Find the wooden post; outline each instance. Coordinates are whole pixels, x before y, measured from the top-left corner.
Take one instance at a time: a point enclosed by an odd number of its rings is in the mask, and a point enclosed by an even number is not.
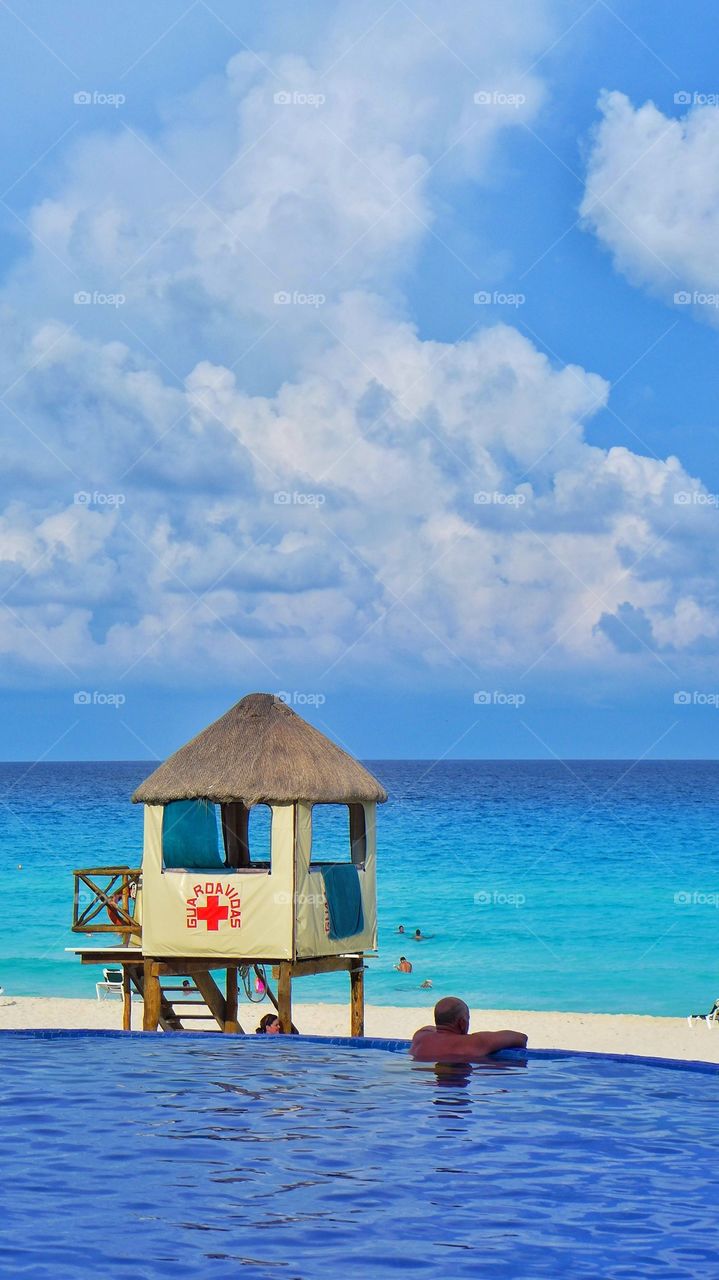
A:
[[[281,962],[279,966],[277,1011],[280,1022],[281,1034],[291,1034],[292,1030],[291,1001],[291,962]]]
[[[350,969],[350,993],[351,1025],[350,1034],[354,1037],[364,1037],[364,972],[363,957],[360,955],[357,967]]]
[[[131,1031],[131,990],[130,973],[128,967],[123,965],[123,1008],[122,1029],[125,1031]]]
[[[143,1023],[143,1031],[157,1031],[160,1019],[162,994],[160,986],[158,964],[147,957],[144,962],[144,970],[143,993],[144,1000]]]
[[[224,1033],[236,1033],[241,1029],[238,1020],[238,971],[236,966],[228,966],[226,972],[226,997],[225,1020],[223,1029]]]

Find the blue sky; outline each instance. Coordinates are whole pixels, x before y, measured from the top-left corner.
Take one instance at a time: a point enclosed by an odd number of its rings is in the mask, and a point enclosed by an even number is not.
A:
[[[250,689],[282,690],[300,711],[363,757],[714,756],[717,718],[717,404],[719,86],[712,61],[710,5],[562,3],[558,0],[458,3],[441,16],[430,3],[265,5],[255,14],[223,2],[106,8],[19,1],[0,10],[0,35],[8,56],[2,84],[2,418],[5,461],[0,530],[0,637],[3,647],[1,755],[10,759],[161,757]]]

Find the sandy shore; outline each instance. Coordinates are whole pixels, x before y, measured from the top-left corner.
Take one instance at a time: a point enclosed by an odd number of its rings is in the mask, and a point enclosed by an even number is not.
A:
[[[698,1024],[690,1028],[684,1019],[662,1017],[551,1012],[474,1010],[472,1016],[472,1030],[510,1028],[528,1033],[530,1047],[575,1049],[638,1054],[719,1062],[719,1028]],[[47,1028],[120,1029],[120,1000],[113,997],[101,1001],[85,999],[19,997],[2,996],[0,1000],[0,1029]],[[366,1013],[366,1035],[409,1038],[415,1029],[429,1020],[427,1009],[368,1006]],[[346,1006],[297,1003],[294,1008],[294,1020],[301,1032],[312,1034],[349,1034],[349,1015]],[[271,1007],[264,1003],[258,1006],[241,1005],[239,1018],[246,1030],[254,1030],[260,1016]],[[133,1028],[142,1029],[142,1005],[136,1001],[133,1008]]]

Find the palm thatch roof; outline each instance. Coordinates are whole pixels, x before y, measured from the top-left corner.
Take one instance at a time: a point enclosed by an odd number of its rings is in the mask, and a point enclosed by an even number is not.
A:
[[[293,711],[284,701],[267,692],[248,695],[164,762],[137,788],[132,801],[158,805],[186,799],[205,799],[219,804],[242,800],[247,805],[265,802],[286,803],[301,800],[317,803],[385,802],[388,796],[381,784],[357,761]]]

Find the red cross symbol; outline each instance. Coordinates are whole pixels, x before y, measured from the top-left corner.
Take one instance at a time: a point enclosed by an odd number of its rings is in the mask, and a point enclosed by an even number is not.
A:
[[[219,906],[219,895],[208,895],[206,901],[206,906],[197,910],[197,919],[206,921],[207,931],[218,931],[220,920],[227,920],[229,913],[229,908],[226,906]]]

